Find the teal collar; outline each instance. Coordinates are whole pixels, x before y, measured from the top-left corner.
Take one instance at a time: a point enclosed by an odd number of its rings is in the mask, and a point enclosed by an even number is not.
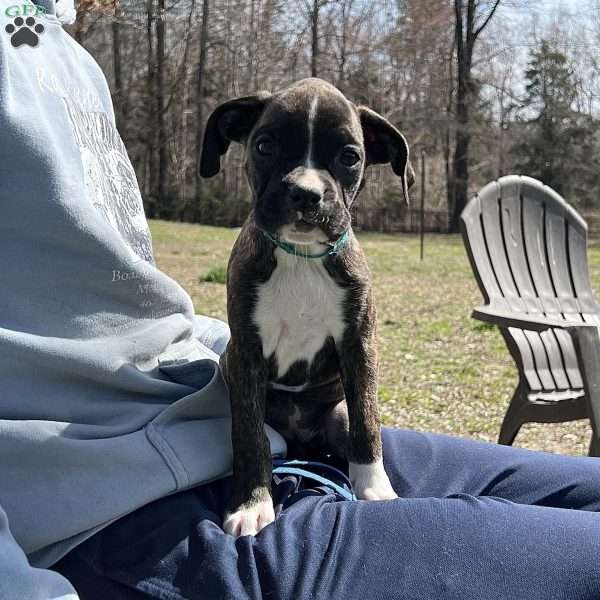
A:
[[[315,259],[321,258],[338,254],[346,247],[349,239],[349,230],[346,230],[337,240],[332,247],[318,254],[305,254],[297,251],[297,247],[292,244],[283,241],[273,236],[265,230],[261,230],[263,235],[276,246],[282,249],[287,253],[291,255],[298,256],[302,258]]]

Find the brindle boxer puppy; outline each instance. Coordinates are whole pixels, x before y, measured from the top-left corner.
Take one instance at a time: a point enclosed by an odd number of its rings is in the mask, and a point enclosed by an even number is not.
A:
[[[220,160],[232,141],[246,145],[245,169],[253,196],[252,210],[233,248],[228,267],[228,317],[232,336],[220,364],[231,396],[234,490],[224,522],[224,529],[235,536],[256,533],[275,518],[270,494],[271,460],[264,422],[281,432],[289,442],[334,452],[349,459],[349,475],[358,498],[377,500],[396,498],[383,467],[377,396],[376,315],[366,260],[351,227],[350,207],[362,186],[365,166],[389,162],[400,179],[405,199],[413,178],[406,139],[393,125],[371,109],[352,104],[335,87],[317,78],[305,79],[276,94],[265,93],[224,102],[212,114],[207,122],[200,165],[201,176],[210,177],[220,172]]]

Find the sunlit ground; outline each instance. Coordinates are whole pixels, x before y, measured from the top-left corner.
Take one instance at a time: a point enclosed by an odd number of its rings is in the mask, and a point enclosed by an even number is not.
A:
[[[419,262],[419,237],[407,235],[360,234],[359,239],[367,255],[373,278],[378,314],[380,359],[379,396],[384,422],[390,425],[457,435],[490,441],[496,440],[503,416],[517,382],[517,371],[497,330],[472,320],[469,315],[472,307],[481,303],[481,296],[471,272],[461,239],[457,236],[426,236],[425,261]],[[197,312],[226,320],[225,285],[217,282],[204,282],[204,278],[221,280],[237,230],[157,221],[151,221],[156,259],[159,267],[180,283],[192,297]],[[522,429],[514,445],[535,449],[574,454],[587,454],[590,432],[587,420],[563,424],[529,424]],[[592,246],[590,256],[593,283],[600,286],[600,247]]]

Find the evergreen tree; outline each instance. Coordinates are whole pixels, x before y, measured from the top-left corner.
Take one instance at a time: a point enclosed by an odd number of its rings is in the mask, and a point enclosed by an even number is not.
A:
[[[590,200],[588,190],[592,187],[596,172],[593,164],[596,124],[589,116],[579,113],[573,109],[577,94],[577,81],[565,55],[542,39],[539,48],[531,52],[531,58],[525,74],[527,83],[521,111],[523,127],[521,142],[515,148],[517,170],[521,173],[537,178],[567,197],[569,201],[578,204],[586,204]]]

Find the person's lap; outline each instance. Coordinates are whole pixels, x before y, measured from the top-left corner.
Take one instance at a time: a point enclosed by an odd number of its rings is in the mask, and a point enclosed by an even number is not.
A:
[[[276,521],[257,536],[235,540],[221,531],[221,517],[231,485],[227,479],[159,500],[114,523],[70,553],[54,567],[70,579],[84,600],[105,598],[133,600],[151,598],[179,599],[214,598],[405,598],[409,599],[484,598],[589,600],[600,597],[600,516],[594,512],[600,510],[600,460],[545,454],[429,434],[384,429],[384,463],[400,499],[386,502],[342,502],[333,494],[297,494],[293,477],[274,484],[274,500],[284,506]]]

